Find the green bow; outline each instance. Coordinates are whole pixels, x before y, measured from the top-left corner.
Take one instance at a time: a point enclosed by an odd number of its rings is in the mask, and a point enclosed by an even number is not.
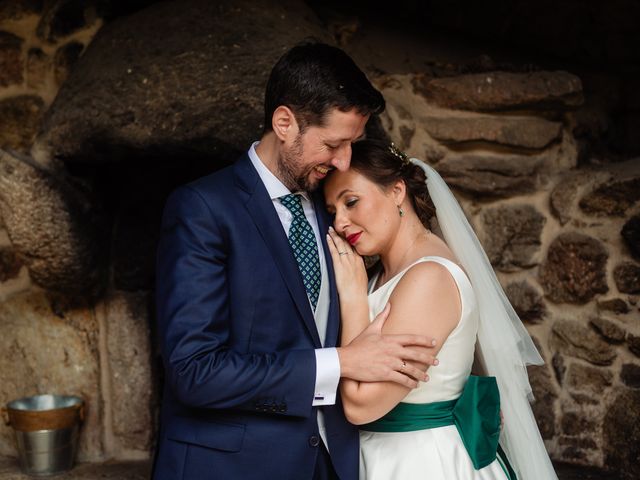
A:
[[[406,432],[455,425],[476,471],[495,461],[500,433],[500,397],[495,377],[470,376],[459,398],[454,400],[421,404],[400,403],[382,418],[374,422],[361,426],[361,430],[376,432]]]

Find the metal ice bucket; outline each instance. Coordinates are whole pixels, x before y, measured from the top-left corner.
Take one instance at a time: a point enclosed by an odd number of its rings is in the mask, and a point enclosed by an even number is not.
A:
[[[48,395],[39,395],[11,401],[3,411],[5,415],[7,424],[11,425],[15,431],[21,469],[25,473],[37,476],[53,475],[71,469],[73,465],[77,448],[80,423],[84,420],[84,402],[80,397],[74,396]]]

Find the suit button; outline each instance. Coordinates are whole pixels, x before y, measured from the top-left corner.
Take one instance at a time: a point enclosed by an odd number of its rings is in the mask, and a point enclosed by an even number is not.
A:
[[[280,405],[279,411],[282,413],[286,412],[287,410],[287,409],[286,405]]]
[[[313,447],[317,447],[319,444],[319,437],[315,435],[313,435],[309,437],[309,445]]]

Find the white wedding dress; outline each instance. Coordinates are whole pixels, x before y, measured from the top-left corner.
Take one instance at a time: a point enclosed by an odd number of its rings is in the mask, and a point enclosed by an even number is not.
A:
[[[476,471],[455,425],[405,432],[372,432],[360,429],[360,480],[504,480],[509,478],[499,458],[482,469]],[[377,275],[370,282],[368,301],[371,321],[385,307],[394,289],[408,269],[419,262],[435,262],[447,268],[455,281],[460,295],[462,311],[460,320],[443,345],[438,355],[439,365],[429,369],[429,382],[422,383],[402,400],[403,403],[423,404],[453,400],[459,397],[471,372],[478,327],[478,316],[476,299],[470,282],[461,268],[451,261],[442,257],[430,256],[418,260],[376,290],[371,291],[377,280]]]

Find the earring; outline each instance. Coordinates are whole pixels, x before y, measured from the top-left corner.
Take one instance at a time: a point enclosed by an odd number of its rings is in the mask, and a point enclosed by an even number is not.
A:
[[[401,207],[400,205],[396,206],[398,207],[399,216],[402,217],[404,216],[404,211]]]

